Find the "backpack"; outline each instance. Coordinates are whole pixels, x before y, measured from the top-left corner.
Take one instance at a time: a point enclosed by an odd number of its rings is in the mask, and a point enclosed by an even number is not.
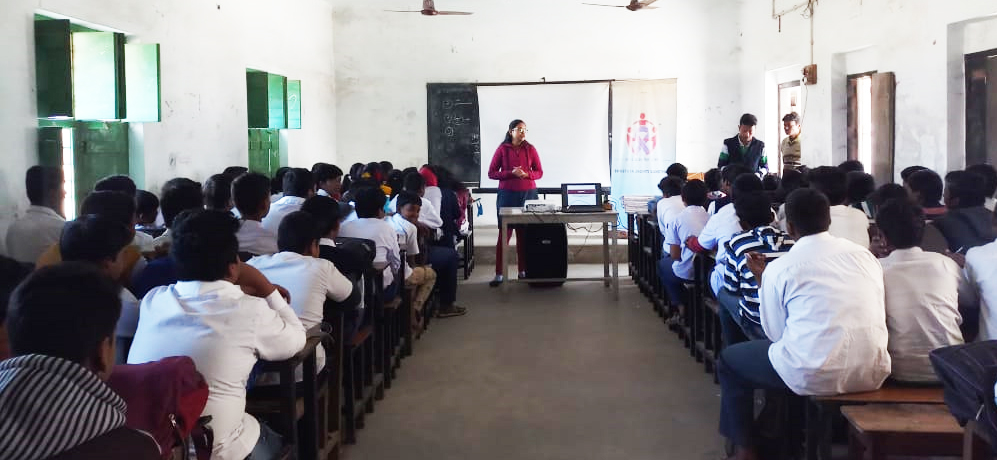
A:
[[[189,441],[193,437],[197,458],[209,458],[211,451],[211,430],[204,426],[211,418],[201,416],[207,401],[209,392],[207,383],[196,367],[192,359],[186,356],[173,356],[157,361],[140,364],[116,365],[107,383],[127,404],[126,426],[149,433],[159,445],[164,459],[173,458],[173,448],[179,448],[186,459],[190,450]]]
[[[997,439],[997,407],[994,387],[997,382],[997,341],[985,341],[939,348],[931,352],[929,357],[935,371],[944,387],[944,400],[950,411],[960,424],[964,426],[970,420],[976,420],[981,430],[985,432],[989,439]]]

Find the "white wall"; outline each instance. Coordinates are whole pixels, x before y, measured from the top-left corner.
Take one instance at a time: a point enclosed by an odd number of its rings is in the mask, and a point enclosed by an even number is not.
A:
[[[126,32],[130,41],[161,44],[162,122],[134,126],[132,144],[144,157],[145,186],[154,192],[169,178],[185,176],[200,180],[230,165],[247,165],[247,127],[245,69],[256,68],[302,80],[303,129],[285,134],[290,164],[308,167],[317,160],[334,161],[336,129],[332,17],[332,5],[326,0],[297,0],[282,3],[263,0],[150,0],[139,2],[124,0],[4,0],[0,6],[0,62],[4,62],[4,76],[0,81],[0,138],[5,139],[3,167],[0,171],[0,235],[13,216],[28,205],[23,190],[24,169],[36,162],[36,123],[33,14],[41,10]]]
[[[845,94],[846,75],[874,70],[895,72],[897,77],[895,173],[907,166],[920,164],[943,172],[964,167],[964,147],[963,54],[997,47],[997,22],[981,18],[997,14],[997,4],[991,0],[962,0],[950,2],[931,0],[838,0],[818,3],[813,21],[815,41],[813,62],[818,66],[818,84],[805,87],[804,162],[811,165],[836,164],[846,159]],[[781,115],[776,111],[777,84],[798,76],[799,69],[810,62],[810,21],[795,13],[782,17],[780,33],[778,21],[771,18],[772,0],[746,0],[742,12],[742,91],[745,107],[766,108],[760,127],[763,139],[775,139]]]
[[[660,2],[660,9],[632,12],[623,9],[587,6],[576,0],[438,0],[438,9],[474,11],[472,16],[429,17],[383,11],[417,9],[419,0],[387,0],[376,2],[334,0],[336,73],[337,151],[345,167],[354,162],[387,159],[399,166],[418,165],[427,161],[426,82],[525,82],[606,79],[678,79],[678,160],[697,172],[715,165],[723,138],[733,135],[742,110],[737,59],[737,4],[726,0]],[[483,161],[488,161],[495,146],[483,146]],[[505,126],[482,126],[481,130],[504,131]],[[617,0],[594,3],[626,4]]]

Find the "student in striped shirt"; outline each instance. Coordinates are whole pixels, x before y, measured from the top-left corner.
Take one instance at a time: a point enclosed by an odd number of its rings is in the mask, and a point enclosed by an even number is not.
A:
[[[725,245],[724,277],[724,288],[718,293],[718,301],[723,307],[720,312],[723,339],[726,346],[747,340],[766,339],[765,334],[760,323],[759,308],[759,284],[746,264],[748,252],[764,253],[768,259],[779,257],[789,251],[794,242],[788,234],[772,226],[774,218],[770,200],[765,194],[756,192],[738,195],[733,204],[736,215],[743,231],[734,235]]]

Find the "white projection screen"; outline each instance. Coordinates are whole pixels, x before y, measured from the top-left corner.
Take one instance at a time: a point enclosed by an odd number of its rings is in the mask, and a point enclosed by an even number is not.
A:
[[[537,187],[559,187],[563,183],[579,182],[600,183],[605,187],[610,186],[609,131],[609,82],[595,83],[477,86],[479,108],[481,139],[481,188],[496,188],[498,181],[488,179],[487,170],[496,149],[502,142],[509,124],[513,119],[523,119],[529,129],[527,140],[536,147],[545,174],[537,183]]]

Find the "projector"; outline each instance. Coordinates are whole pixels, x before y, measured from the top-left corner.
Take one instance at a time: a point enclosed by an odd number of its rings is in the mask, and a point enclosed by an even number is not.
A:
[[[560,205],[552,202],[541,200],[527,200],[524,205],[523,210],[524,212],[541,213],[551,213],[560,211]]]

